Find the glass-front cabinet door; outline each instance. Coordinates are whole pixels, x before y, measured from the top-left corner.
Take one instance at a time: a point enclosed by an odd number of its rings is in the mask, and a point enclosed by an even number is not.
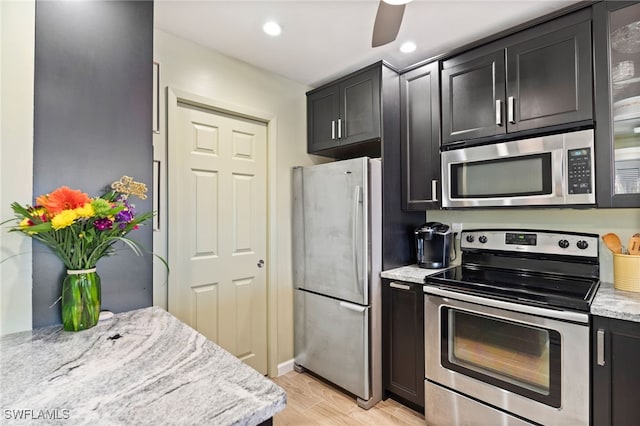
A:
[[[614,194],[635,194],[640,193],[640,4],[634,4],[625,8],[611,11],[609,15],[609,31],[611,51],[612,110],[613,114],[614,154]]]
[[[640,2],[619,1],[621,2],[602,2],[594,6],[594,36],[596,68],[596,117],[597,181],[598,207],[640,207]]]

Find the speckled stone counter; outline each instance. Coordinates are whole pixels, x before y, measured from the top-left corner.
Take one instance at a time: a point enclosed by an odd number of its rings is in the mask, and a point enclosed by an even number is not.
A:
[[[640,322],[640,293],[619,290],[614,287],[612,283],[606,283],[602,282],[600,287],[591,305],[591,314],[600,316],[637,322]]]
[[[602,282],[600,287],[592,303],[590,310],[591,314],[606,317],[631,321],[640,322],[640,292],[633,292],[623,291],[615,289],[612,283]],[[408,282],[423,284],[425,276],[433,274],[442,271],[442,269],[427,269],[421,268],[416,265],[409,265],[381,272],[381,277],[384,278]]]
[[[119,314],[108,320],[100,321],[95,328],[79,332],[64,332],[59,325],[0,337],[0,424],[36,424],[147,425],[204,425],[255,425],[267,420],[286,406],[286,395],[284,390],[218,346],[159,307],[152,307]]]
[[[381,273],[381,277],[384,278],[420,284],[424,284],[424,280],[425,276],[437,273],[448,268],[438,269],[429,269],[421,268],[414,264],[384,271]]]

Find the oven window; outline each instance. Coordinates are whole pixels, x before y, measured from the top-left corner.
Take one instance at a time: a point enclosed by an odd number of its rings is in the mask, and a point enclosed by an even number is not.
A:
[[[441,361],[445,367],[554,407],[560,407],[560,334],[556,331],[447,308],[442,310],[442,346]]]
[[[541,154],[513,157],[491,160],[451,164],[452,198],[484,198],[547,195],[552,193],[551,159],[551,152]]]

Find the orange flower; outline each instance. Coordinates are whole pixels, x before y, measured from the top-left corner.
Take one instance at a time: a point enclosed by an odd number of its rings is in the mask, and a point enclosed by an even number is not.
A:
[[[72,210],[82,206],[91,201],[87,194],[80,191],[71,189],[65,185],[51,192],[45,200],[41,196],[36,200],[38,203],[44,201],[44,206],[50,215],[54,215],[58,214],[64,210]]]
[[[36,204],[34,205],[44,207],[46,203],[48,196],[48,194],[44,195],[42,195],[36,198]]]

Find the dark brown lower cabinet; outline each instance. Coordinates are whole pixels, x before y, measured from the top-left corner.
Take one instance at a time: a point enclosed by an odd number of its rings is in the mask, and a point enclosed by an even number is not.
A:
[[[594,426],[633,426],[639,425],[640,418],[640,323],[595,316],[593,319],[592,336],[593,347],[592,374],[593,381],[592,400],[593,411],[592,416]]]
[[[384,396],[392,398],[420,412],[424,412],[424,301],[423,286],[419,284],[383,279],[383,328],[382,332],[383,346],[383,376]]]

